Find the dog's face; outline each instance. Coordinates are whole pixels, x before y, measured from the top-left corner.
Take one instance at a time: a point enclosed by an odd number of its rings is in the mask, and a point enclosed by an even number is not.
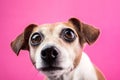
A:
[[[30,36],[29,41],[30,55],[33,62],[35,66],[38,70],[40,70],[49,76],[53,76],[60,75],[64,73],[73,69],[76,64],[74,60],[80,55],[81,55],[81,51],[82,51],[79,44],[79,40],[78,35],[74,29],[73,27],[66,23],[56,23],[54,24],[49,24],[41,25],[33,29],[32,34]]]
[[[56,78],[57,78],[62,75],[62,74],[67,73],[74,69],[79,64],[82,53],[82,50],[84,43],[92,44],[97,38],[99,34],[99,30],[89,25],[85,24],[81,22],[78,19],[72,18],[67,22],[65,22],[50,24],[38,25],[32,24],[27,27],[23,33],[16,38],[11,44],[13,51],[18,55],[20,50],[22,49],[25,50],[29,50],[30,54],[30,59],[31,57],[32,62],[36,68],[37,69],[41,71],[49,77]]]

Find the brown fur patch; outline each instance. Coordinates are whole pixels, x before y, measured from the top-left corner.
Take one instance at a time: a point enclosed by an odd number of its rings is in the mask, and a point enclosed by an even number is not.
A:
[[[38,25],[32,24],[30,25],[26,28],[25,29],[23,33],[22,33],[13,41],[11,43],[12,50],[18,55],[19,55],[19,52],[22,48],[22,50],[29,50],[28,42],[30,34],[32,33],[33,28],[37,26]]]
[[[69,21],[74,27],[79,36],[79,41],[82,47],[84,43],[87,42],[89,45],[95,42],[98,37],[100,33],[100,31],[92,26],[87,24],[85,24],[79,21],[79,20],[75,18],[71,18],[70,20],[69,18]]]
[[[11,47],[14,52],[18,55],[21,48],[22,48],[22,44],[24,43],[24,36],[22,32],[15,40],[11,42]]]
[[[80,63],[81,55],[82,57],[82,52],[79,53],[78,54],[77,52],[76,57],[74,61],[74,68],[78,67],[76,66]]]

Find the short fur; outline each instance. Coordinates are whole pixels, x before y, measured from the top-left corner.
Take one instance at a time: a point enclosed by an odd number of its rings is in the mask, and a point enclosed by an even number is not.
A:
[[[94,66],[89,58],[86,53],[83,52],[83,48],[85,43],[88,43],[89,45],[95,42],[97,39],[100,33],[99,29],[96,28],[90,25],[84,23],[75,18],[72,18],[67,21],[69,22],[62,22],[50,24],[46,24],[40,25],[32,24],[27,27],[24,31],[24,32],[19,35],[15,40],[11,42],[11,46],[14,52],[18,55],[19,55],[20,50],[28,50],[30,53],[30,57],[32,62],[36,68],[37,70],[42,72],[47,76],[47,80],[105,80],[105,78],[100,70],[95,66]],[[53,55],[51,56],[55,57],[57,54],[57,58],[53,61],[55,62],[50,62],[50,59],[49,62],[53,64],[44,63],[46,62],[41,58],[43,50],[47,50],[47,48],[52,47],[54,46],[55,48],[54,53],[55,51],[56,55],[52,52]],[[68,28],[72,30],[76,36],[75,40],[72,42],[67,42],[59,36],[63,34],[62,31],[67,28]],[[36,46],[31,45],[31,38],[34,33],[40,33],[44,36],[40,44]],[[50,55],[51,53],[46,53]],[[50,67],[52,66],[53,68]]]

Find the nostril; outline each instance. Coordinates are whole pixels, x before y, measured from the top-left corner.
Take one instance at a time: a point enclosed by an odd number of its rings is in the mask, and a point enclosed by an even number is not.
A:
[[[56,57],[57,59],[58,52],[56,50],[52,50],[51,53],[51,57],[55,59]]]
[[[46,51],[42,51],[41,54],[41,58],[44,59],[47,57],[47,52]]]

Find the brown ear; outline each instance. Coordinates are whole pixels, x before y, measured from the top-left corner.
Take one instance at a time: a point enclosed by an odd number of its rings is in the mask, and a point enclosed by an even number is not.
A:
[[[98,37],[100,33],[99,29],[96,28],[90,25],[86,24],[85,24],[81,22],[77,19],[76,18],[72,18],[68,20],[73,24],[74,27],[75,25],[75,28],[79,36],[80,42],[83,46],[83,43],[87,42],[89,45],[95,42]]]
[[[15,40],[11,42],[11,47],[14,52],[18,55],[19,55],[20,50],[29,50],[28,42],[30,35],[32,32],[33,28],[37,26],[38,25],[32,24],[29,25],[29,26],[25,28],[24,32],[19,35]]]

